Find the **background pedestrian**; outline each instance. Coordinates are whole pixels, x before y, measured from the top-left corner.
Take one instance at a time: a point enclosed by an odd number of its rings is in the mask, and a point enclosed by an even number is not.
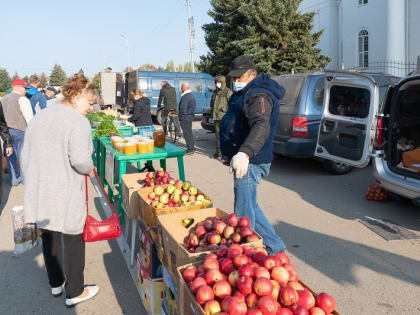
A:
[[[164,108],[162,110],[162,126],[166,135],[167,132],[167,119],[169,112],[174,112],[172,113],[178,114],[175,88],[170,85],[167,81],[161,81],[161,87],[157,106],[159,110],[162,106],[162,102],[164,104]],[[177,114],[176,119],[176,131],[179,135],[180,131],[180,124],[179,119]]]
[[[189,155],[194,154],[195,150],[194,143],[194,138],[192,130],[192,123],[194,119],[195,110],[196,106],[196,100],[190,89],[189,83],[183,83],[181,87],[182,94],[181,96],[179,108],[179,118],[184,137],[186,142],[187,148],[187,154]]]
[[[40,78],[36,75],[31,75],[28,81],[29,85],[29,87],[27,90],[26,95],[29,100],[30,100],[33,112],[33,115],[40,112],[43,109],[45,109],[47,105],[45,96],[38,89],[38,88],[40,84]]]

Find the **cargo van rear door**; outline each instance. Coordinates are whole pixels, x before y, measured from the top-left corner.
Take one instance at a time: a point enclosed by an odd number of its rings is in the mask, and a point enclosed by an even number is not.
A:
[[[324,108],[322,115],[315,155],[322,158],[344,163],[356,167],[365,167],[369,162],[372,150],[376,124],[376,116],[379,104],[379,88],[374,80],[371,76],[357,73],[337,72],[327,72],[325,83]]]

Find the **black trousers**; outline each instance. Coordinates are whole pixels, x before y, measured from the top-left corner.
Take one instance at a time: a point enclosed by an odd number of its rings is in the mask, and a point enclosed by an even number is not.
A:
[[[75,235],[71,235],[53,231],[46,230],[42,230],[42,239],[43,253],[45,264],[47,270],[49,281],[51,287],[60,287],[66,279],[65,289],[66,297],[69,298],[73,298],[79,296],[84,290],[85,247],[85,244],[83,240],[82,234]]]
[[[182,121],[180,122],[184,137],[186,141],[187,146],[187,150],[190,151],[194,150],[194,139],[192,129],[192,121]]]
[[[162,108],[162,126],[165,133],[166,134],[168,126],[167,125],[167,118],[170,111],[174,112],[177,114],[178,114],[178,110],[174,109],[173,110],[169,110],[164,108],[163,110]],[[179,133],[180,133],[180,123],[178,115],[177,115],[175,119],[176,119],[176,132]]]

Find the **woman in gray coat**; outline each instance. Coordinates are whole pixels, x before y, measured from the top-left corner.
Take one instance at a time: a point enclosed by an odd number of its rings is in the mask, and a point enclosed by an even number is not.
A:
[[[97,95],[93,86],[82,74],[77,74],[68,80],[62,92],[64,98],[57,105],[46,109],[34,117],[26,130],[24,144],[21,157],[24,182],[24,211],[26,223],[35,223],[42,231],[43,255],[53,296],[60,296],[65,282],[66,306],[70,307],[94,297],[100,289],[96,286],[84,286],[85,246],[82,235],[86,217],[85,193],[84,176],[92,174],[94,166],[91,157],[93,146],[91,138],[91,127],[85,116],[97,99]]]

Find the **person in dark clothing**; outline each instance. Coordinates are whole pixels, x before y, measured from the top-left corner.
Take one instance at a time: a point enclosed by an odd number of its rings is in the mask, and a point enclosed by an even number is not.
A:
[[[150,101],[143,93],[140,89],[133,89],[132,93],[134,100],[133,115],[129,119],[130,122],[134,123],[136,127],[153,126],[152,118],[151,116]]]
[[[160,91],[157,108],[158,107],[159,110],[162,106],[162,102],[164,104],[164,108],[162,110],[162,127],[166,135],[167,129],[167,119],[169,112],[173,112],[178,114],[176,98],[176,93],[175,88],[170,85],[167,81],[162,81],[161,84],[162,87]],[[178,117],[176,117],[176,131],[179,135],[180,131],[180,123]]]
[[[180,100],[179,111],[179,118],[181,126],[187,146],[187,154],[190,155],[194,154],[195,149],[194,146],[194,139],[192,129],[192,123],[194,119],[195,110],[196,106],[196,101],[195,96],[191,92],[190,87],[188,83],[183,83],[181,87],[182,95]]]
[[[262,177],[268,175],[273,157],[273,139],[277,128],[280,111],[279,100],[283,98],[285,90],[267,75],[258,75],[254,61],[249,56],[239,56],[233,60],[232,69],[227,76],[233,77],[234,94],[230,98],[227,112],[222,119],[220,129],[221,153],[230,159],[230,171],[234,173],[234,211],[239,217],[246,216],[251,220],[251,227],[261,235],[265,246],[270,253],[282,252],[286,247],[283,241],[276,233],[259,206],[257,200],[257,189]]]
[[[7,157],[11,156],[13,153],[13,149],[11,137],[9,131],[9,129],[5,120],[4,115],[3,108],[1,102],[0,103],[0,137],[2,138],[3,142],[3,146],[4,147],[0,146],[0,156],[3,156],[3,147],[6,151],[4,152]],[[2,181],[2,172],[0,168],[0,203],[2,199],[2,189],[1,185]]]
[[[31,75],[28,81],[29,85],[27,91],[26,96],[30,101],[32,107],[33,115],[40,112],[42,110],[46,108],[47,104],[46,98],[45,98],[44,94],[39,91],[38,88],[40,84],[40,78],[36,75]]]

